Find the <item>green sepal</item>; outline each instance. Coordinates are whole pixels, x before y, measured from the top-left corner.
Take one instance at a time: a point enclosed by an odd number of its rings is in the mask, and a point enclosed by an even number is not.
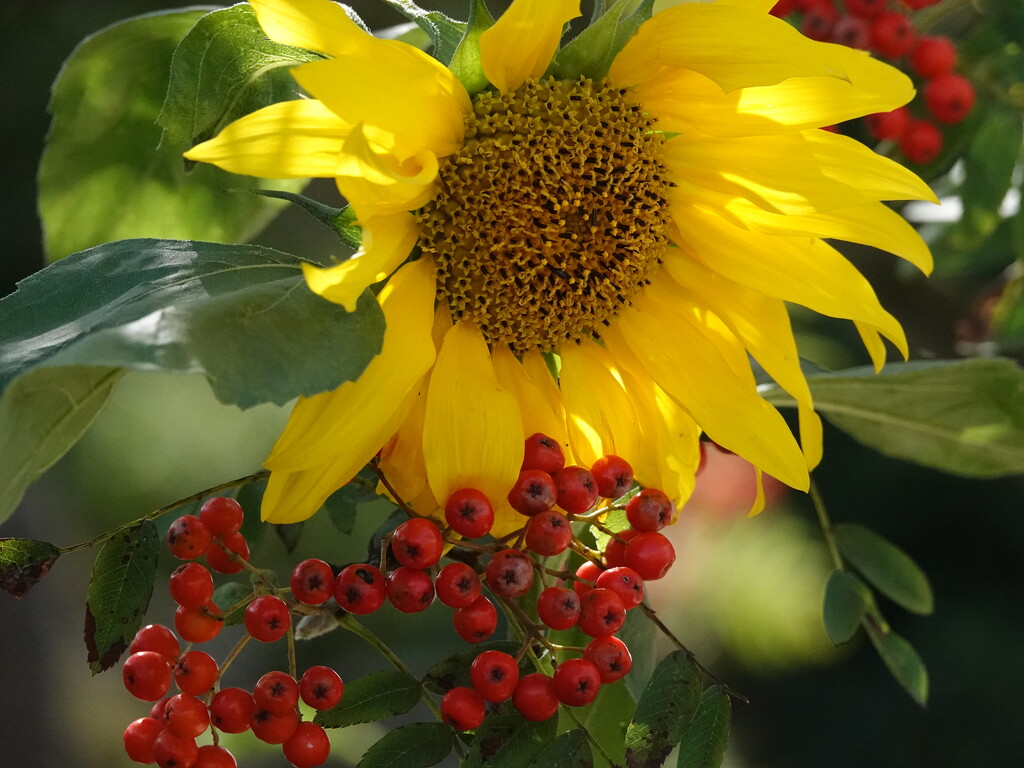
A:
[[[460,81],[471,96],[488,88],[489,82],[484,73],[480,57],[479,39],[482,33],[494,25],[494,20],[486,6],[484,0],[472,0],[465,34],[456,49],[448,66]]]
[[[300,207],[334,232],[344,244],[354,249],[359,249],[362,239],[362,228],[355,224],[356,214],[350,205],[340,208],[329,206],[306,196],[296,193],[280,190],[251,190],[256,194],[288,201]]]
[[[636,0],[619,0],[614,5],[576,37],[558,51],[546,73],[560,79],[571,80],[581,77],[597,80],[606,76],[615,57],[644,22],[652,17],[654,0],[645,0],[630,14],[629,9],[636,5]]]
[[[413,22],[430,36],[434,49],[434,57],[447,66],[465,35],[467,23],[457,21],[438,11],[426,11],[411,0],[382,0],[385,4],[391,7]]]

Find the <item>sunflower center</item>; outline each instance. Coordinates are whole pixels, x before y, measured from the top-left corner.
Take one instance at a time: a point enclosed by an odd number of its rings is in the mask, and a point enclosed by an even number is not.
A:
[[[565,341],[594,335],[636,294],[659,265],[668,210],[665,196],[670,183],[660,158],[662,138],[626,91],[581,78],[577,81],[529,81],[511,93],[484,92],[475,97],[462,148],[441,165],[438,195],[417,213],[421,232],[420,247],[436,259],[438,300],[447,302],[455,317],[473,319],[491,345],[506,344],[518,354],[532,349],[553,350]]]

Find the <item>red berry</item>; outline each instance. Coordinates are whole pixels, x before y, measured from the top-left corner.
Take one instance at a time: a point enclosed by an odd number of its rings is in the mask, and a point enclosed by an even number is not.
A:
[[[393,533],[390,546],[396,558],[402,565],[421,570],[431,567],[437,563],[441,556],[444,544],[442,534],[434,522],[426,518],[413,518],[398,526]]]
[[[939,0],[900,0],[904,5],[911,9],[916,10],[931,6],[941,1]]]
[[[244,615],[244,623],[247,631],[253,638],[262,642],[275,642],[284,636],[291,625],[290,611],[287,604],[280,598],[274,595],[265,595],[256,598],[247,605]]]
[[[174,696],[169,699],[164,709],[164,718],[168,728],[177,735],[186,738],[195,738],[202,734],[208,727],[210,722],[209,714],[206,704],[198,698],[186,693],[182,693]]]
[[[934,161],[940,154],[943,143],[942,134],[936,126],[926,120],[912,120],[899,141],[900,150],[911,162],[922,165]]]
[[[866,116],[867,127],[870,134],[877,140],[890,140],[895,141],[900,139],[910,124],[910,113],[906,106],[902,106],[888,112],[877,113]]]
[[[556,713],[559,703],[559,699],[555,692],[551,678],[541,673],[531,673],[520,678],[512,697],[513,705],[527,721],[540,722],[548,719]]]
[[[838,19],[838,12],[830,5],[816,4],[805,12],[800,28],[803,35],[813,40],[820,41],[827,41],[831,36],[833,27]]]
[[[522,470],[537,469],[553,475],[565,466],[564,453],[560,445],[553,439],[540,433],[535,433],[525,439]]]
[[[488,585],[495,594],[502,597],[518,597],[526,593],[532,585],[534,574],[532,559],[525,553],[517,549],[506,549],[495,554],[488,563],[486,567],[485,577]]]
[[[187,515],[177,518],[171,525],[167,534],[167,543],[169,551],[177,558],[187,560],[192,560],[203,555],[210,544],[211,538],[210,532],[198,517]]]
[[[600,458],[591,466],[590,471],[597,484],[599,496],[616,500],[630,489],[633,482],[633,470],[630,464],[622,458],[615,455],[607,455]]]
[[[779,0],[769,12],[774,16],[780,18],[784,18],[797,10],[797,0]]]
[[[925,78],[934,78],[952,71],[957,61],[957,48],[950,38],[943,36],[922,36],[917,39],[911,52],[909,62],[914,72]]]
[[[673,545],[663,534],[656,532],[644,532],[631,539],[626,548],[626,565],[636,571],[643,580],[649,581],[661,578],[668,572],[675,559],[675,551]]]
[[[507,497],[509,504],[517,511],[524,515],[531,516],[552,508],[557,498],[557,489],[553,477],[543,470],[535,468],[521,470],[517,480]]]
[[[507,700],[512,696],[519,679],[519,666],[513,657],[506,653],[494,650],[489,650],[481,653],[475,658],[470,667],[470,678],[473,687],[484,700],[497,703]]]
[[[311,722],[303,722],[298,724],[294,732],[283,744],[283,753],[287,760],[296,768],[313,768],[326,762],[330,752],[330,741],[324,729],[320,726]]]
[[[620,629],[625,620],[626,611],[622,601],[616,593],[608,589],[598,587],[588,592],[581,597],[581,604],[580,615],[577,625],[584,633],[592,637],[602,637],[614,634]]]
[[[309,605],[320,605],[326,602],[333,594],[335,579],[332,569],[326,562],[318,559],[310,558],[299,563],[292,572],[290,579],[290,585],[293,596],[301,603]]]
[[[170,699],[170,697],[166,697],[154,703],[150,710],[149,717],[158,720],[162,725],[165,721],[165,709],[166,705]]]
[[[212,599],[214,588],[213,578],[209,570],[201,564],[194,562],[189,562],[179,566],[171,575],[168,582],[170,595],[177,604],[192,608],[200,607]]]
[[[205,553],[208,566],[215,571],[228,575],[238,573],[243,570],[244,566],[238,562],[224,551],[225,548],[244,561],[249,561],[250,552],[246,538],[239,532],[225,535],[221,540],[211,542]]]
[[[620,566],[605,571],[599,575],[596,581],[596,587],[609,589],[617,594],[627,611],[643,602],[645,591],[642,578],[631,568],[624,566]]]
[[[442,698],[440,704],[442,719],[456,730],[461,731],[475,730],[481,725],[485,717],[486,713],[484,700],[477,691],[468,687],[460,686],[450,689]]]
[[[219,618],[220,612],[216,605],[212,601],[199,608],[187,608],[179,606],[175,614],[175,627],[178,633],[184,640],[194,643],[200,643],[210,641],[219,634],[223,626],[223,621]]]
[[[915,38],[914,29],[905,15],[894,11],[887,11],[873,20],[870,29],[870,40],[872,49],[889,59],[897,59],[908,53],[914,44]]]
[[[831,42],[862,50],[868,50],[870,41],[870,24],[866,19],[855,16],[843,16],[833,25],[831,36]]]
[[[973,108],[975,100],[975,93],[972,83],[966,78],[953,73],[946,73],[931,80],[925,85],[923,93],[926,105],[930,113],[940,122],[948,124],[958,123],[965,119]]]
[[[590,703],[596,698],[601,686],[600,675],[596,666],[589,660],[578,658],[566,660],[557,666],[552,678],[553,687],[555,694],[562,703],[571,706],[583,706]]]
[[[651,488],[645,488],[630,499],[626,505],[626,515],[631,527],[637,531],[657,531],[674,521],[676,511],[671,501],[665,493],[657,489]]]
[[[172,665],[177,659],[180,653],[180,646],[177,639],[171,630],[163,625],[151,624],[143,627],[138,630],[132,642],[127,649],[129,654],[145,651],[153,651],[162,655]]]
[[[329,710],[338,704],[342,698],[344,691],[344,683],[336,671],[329,667],[319,665],[308,668],[303,674],[299,684],[301,700],[314,709],[319,710]]]
[[[539,618],[544,624],[553,629],[560,630],[568,629],[575,625],[579,619],[581,603],[580,596],[575,590],[562,587],[548,587],[542,591],[537,600],[537,613]]]
[[[490,531],[495,519],[493,508],[486,495],[475,489],[462,489],[453,493],[448,499],[445,505],[445,520],[452,530],[461,535],[468,538],[478,538],[484,536]]]
[[[166,728],[155,739],[153,745],[153,754],[155,761],[160,768],[192,768],[198,757],[198,747],[194,738],[182,738]]]
[[[626,549],[629,542],[641,532],[634,529],[629,529],[615,534],[608,542],[605,547],[604,554],[604,562],[609,567],[614,567],[625,565]]]
[[[265,673],[257,682],[252,693],[254,702],[257,709],[264,709],[276,713],[288,712],[294,710],[297,705],[300,694],[299,685],[295,679],[286,672],[276,670]]]
[[[481,593],[481,583],[475,571],[467,564],[460,562],[453,562],[441,569],[435,580],[435,587],[438,599],[444,604],[453,608],[461,608],[472,604]]]
[[[334,596],[339,606],[353,614],[366,615],[374,612],[382,606],[387,596],[385,578],[377,567],[366,564],[352,564],[343,569],[336,578],[334,585]]]
[[[219,730],[228,733],[241,733],[249,729],[255,709],[253,697],[248,691],[235,687],[222,689],[214,695],[209,706],[212,724]]]
[[[555,556],[565,551],[572,539],[572,529],[567,517],[555,510],[547,510],[536,515],[529,519],[525,531],[525,543],[529,549],[543,556]]]
[[[125,688],[135,697],[145,701],[156,701],[164,696],[170,688],[172,673],[172,667],[167,658],[155,651],[138,651],[129,656],[125,663],[122,671]]]
[[[207,500],[203,505],[200,511],[200,518],[213,537],[223,537],[238,532],[241,528],[244,521],[244,512],[237,501],[228,497],[214,497]]]
[[[270,710],[257,708],[253,714],[250,726],[254,735],[260,740],[270,744],[282,744],[293,735],[299,724],[298,714],[294,709],[282,712],[274,712]]]
[[[586,561],[576,570],[573,588],[576,593],[581,596],[593,589],[593,584],[600,573],[604,570],[598,565],[590,561]]]
[[[584,651],[584,658],[592,662],[598,670],[602,683],[611,683],[625,676],[632,667],[632,658],[626,645],[616,637],[608,636],[592,639]]]
[[[219,672],[218,664],[211,655],[203,651],[194,650],[186,653],[179,659],[174,669],[175,682],[182,692],[197,696],[207,693],[213,686],[217,679]]]
[[[571,514],[581,514],[593,507],[599,497],[597,483],[590,471],[582,467],[576,465],[565,467],[554,476],[557,492],[556,504]]]
[[[151,717],[144,717],[136,720],[129,724],[123,735],[125,750],[130,759],[136,762],[147,764],[155,762],[153,754],[153,744],[156,738],[165,728],[163,723]]]
[[[453,616],[453,622],[456,632],[466,641],[472,643],[482,642],[493,634],[497,626],[497,612],[492,602],[486,597],[481,595],[468,607],[457,609]]]
[[[386,582],[387,597],[397,610],[406,613],[415,613],[426,609],[432,602],[435,595],[434,586],[429,574],[425,571],[407,566],[402,566],[389,573]]]
[[[199,748],[197,759],[192,768],[237,768],[237,763],[231,752],[224,747],[212,745],[206,745]]]
[[[887,0],[844,0],[847,11],[854,16],[864,18],[873,18],[879,16],[886,10],[887,4]]]

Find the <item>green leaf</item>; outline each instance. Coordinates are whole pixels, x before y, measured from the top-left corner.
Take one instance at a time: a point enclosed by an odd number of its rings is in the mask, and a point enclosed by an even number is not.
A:
[[[222,612],[224,626],[232,626],[242,624],[244,620],[245,605],[243,605],[234,610],[228,611],[243,600],[256,597],[251,585],[233,581],[224,583],[216,589],[212,598],[214,603]]]
[[[304,527],[304,520],[297,523],[287,524],[275,524],[273,527],[278,538],[282,543],[287,553],[293,553],[301,539],[301,535]]]
[[[156,525],[149,519],[140,524],[117,531],[102,547],[93,566],[88,587],[84,633],[90,668],[95,675],[113,666],[130,643],[141,624],[152,594],[161,542]]]
[[[439,11],[428,11],[421,8],[411,0],[383,0],[383,2],[397,11],[413,22],[429,35],[434,47],[433,56],[443,64],[448,65],[465,34],[467,24],[452,19]]]
[[[626,733],[625,748],[626,765],[630,768],[653,768],[662,765],[674,746],[679,743],[682,734],[697,708],[701,697],[701,683],[700,672],[685,652],[677,650],[665,657],[656,668],[641,697]]]
[[[0,538],[0,588],[17,598],[24,597],[48,572],[61,553],[60,549],[50,543],[36,540],[13,538]]]
[[[930,614],[934,606],[933,595],[927,577],[917,564],[899,548],[873,531],[858,525],[840,524],[834,527],[835,538],[841,554],[850,561],[857,570],[882,593],[906,609],[919,614]]]
[[[419,701],[421,690],[420,683],[405,672],[394,670],[383,670],[347,683],[342,701],[334,709],[318,712],[315,717],[315,722],[325,728],[334,728],[369,722],[406,713]]]
[[[606,76],[613,60],[626,43],[636,32],[640,25],[651,18],[655,0],[644,0],[634,12],[628,13],[636,4],[636,0],[617,0],[603,15],[557,52],[547,72],[559,79],[575,79],[582,76],[597,80]]]
[[[267,248],[181,241],[135,240],[107,244],[73,255],[21,281],[17,291],[0,302],[0,387],[34,366],[103,365],[206,375],[219,400],[245,408],[264,402],[283,404],[297,396],[316,394],[356,378],[379,351],[383,334],[383,317],[375,300],[367,291],[352,314],[307,290],[296,258]]]
[[[633,699],[638,700],[642,695],[657,665],[659,640],[662,636],[661,632],[641,609],[627,611],[625,623],[616,635],[629,648],[633,658],[633,664],[624,681]]]
[[[228,123],[272,103],[296,98],[299,90],[290,73],[290,67],[321,59],[321,55],[271,41],[258,23],[253,8],[246,3],[206,14],[191,28],[174,50],[170,66],[170,79],[157,123],[165,130],[161,141],[181,151],[217,135]]]
[[[624,509],[614,509],[608,513],[602,523],[605,528],[614,533],[620,533],[631,528]],[[599,551],[603,552],[612,538],[611,534],[603,532],[595,527],[591,527],[591,531],[594,539],[594,547]]]
[[[835,570],[829,576],[826,582],[823,601],[823,620],[825,631],[833,644],[840,645],[850,641],[854,636],[864,616],[871,599],[870,591],[855,574],[842,570]]]
[[[323,508],[327,513],[331,522],[342,534],[349,535],[354,529],[359,505],[373,501],[379,498],[373,488],[377,481],[376,477],[364,467],[353,481],[343,486],[326,499]]]
[[[532,764],[534,768],[592,768],[594,764],[593,758],[586,731],[580,727],[562,733],[552,742],[539,753]]]
[[[475,732],[473,743],[460,768],[526,768],[533,765],[536,757],[555,737],[557,722],[555,717],[541,722],[529,722],[516,712],[489,716]]]
[[[874,627],[869,622],[868,627],[871,640],[890,672],[902,688],[921,706],[926,706],[929,689],[929,679],[927,670],[919,655],[912,645],[900,635]]]
[[[494,20],[487,8],[484,0],[472,0],[465,34],[454,53],[448,67],[461,82],[471,96],[487,88],[490,82],[484,73],[480,57],[479,43],[480,35],[494,24]]]
[[[708,688],[702,693],[697,710],[682,736],[677,762],[677,768],[720,768],[725,756],[731,725],[731,700],[722,686],[716,685]]]
[[[204,164],[187,175],[180,148],[161,143],[161,129],[155,122],[167,92],[172,56],[180,40],[206,12],[206,8],[148,14],[111,26],[82,41],[66,62],[54,85],[49,107],[53,120],[39,168],[38,185],[45,249],[51,260],[108,241],[139,236],[152,237],[245,241],[260,231],[281,208],[283,204],[248,194],[221,194],[226,189],[250,189],[271,186],[300,190],[306,180],[268,181],[234,175]]]
[[[625,739],[628,727],[637,705],[624,679],[613,683],[602,685],[595,700],[589,705],[572,712],[575,716],[572,720],[587,730],[603,752],[611,756],[615,763],[621,764],[624,759]]]
[[[488,650],[500,651],[511,655],[516,653],[522,645],[519,641],[504,640],[481,643],[452,655],[429,668],[423,678],[423,685],[432,692],[443,694],[455,687],[471,685],[469,670],[474,659],[481,653]],[[521,672],[526,668],[525,656],[520,665]]]
[[[20,378],[5,391],[0,402],[0,465],[4,468],[0,476],[0,524],[17,508],[28,487],[62,456],[85,432],[104,406],[116,383],[126,371],[115,368],[74,366],[60,369],[37,369]]]
[[[411,723],[391,731],[368,749],[358,764],[356,768],[427,768],[441,762],[450,752],[454,744],[452,728],[443,723]]]
[[[964,181],[959,191],[965,207],[965,214],[972,210],[996,213],[1001,205],[1008,190],[1011,186],[1014,172],[1024,139],[1024,124],[1018,111],[994,101],[986,107],[986,117],[972,137],[963,157]]]
[[[973,359],[961,361],[924,362],[887,364],[883,372],[877,376],[867,367],[808,377],[816,409],[837,427],[879,452],[961,476],[994,477],[1024,473],[1024,373],[1013,361],[1002,359]],[[761,388],[766,399],[775,405],[795,406],[793,399],[773,385]]]

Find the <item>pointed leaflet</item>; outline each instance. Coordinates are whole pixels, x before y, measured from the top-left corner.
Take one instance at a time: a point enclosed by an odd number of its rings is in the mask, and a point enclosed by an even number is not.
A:
[[[553,717],[541,722],[529,722],[517,713],[489,716],[475,732],[473,743],[460,768],[526,768],[534,765],[535,758],[555,737],[557,719]]]
[[[731,724],[731,700],[720,684],[708,688],[702,693],[697,710],[682,736],[677,762],[677,768],[721,768],[727,746]]]
[[[897,682],[922,707],[927,703],[929,688],[929,679],[926,667],[917,652],[907,640],[895,633],[868,625],[868,634],[879,654]]]
[[[0,588],[17,598],[24,597],[48,572],[61,553],[58,548],[47,542],[26,539],[10,538],[1,538],[0,543]]]
[[[479,42],[480,35],[495,23],[487,8],[484,0],[472,0],[465,34],[454,53],[449,67],[466,89],[469,94],[473,95],[485,89],[489,83],[481,65]]]
[[[685,652],[677,650],[665,657],[656,668],[641,697],[626,734],[626,763],[629,768],[655,768],[663,763],[675,745],[679,743],[682,734],[698,706],[701,694],[700,672]]]
[[[88,651],[88,661],[94,675],[114,665],[130,643],[141,624],[152,594],[160,546],[160,538],[155,524],[149,519],[137,525],[117,531],[105,543],[98,554],[90,576],[85,619],[85,640]]]
[[[562,733],[536,757],[532,768],[592,768],[594,764],[592,753],[587,737],[587,732],[581,728],[577,728]]]
[[[834,532],[840,552],[869,581],[881,592],[908,610],[921,614],[930,614],[934,606],[933,595],[927,577],[917,564],[899,548],[873,531],[858,525],[840,524],[835,526]]]
[[[332,709],[319,712],[315,715],[314,722],[326,728],[335,728],[374,721],[408,712],[420,699],[420,683],[406,673],[395,670],[384,670],[346,683],[344,696],[341,702]]]
[[[829,575],[825,588],[823,602],[823,622],[826,633],[833,644],[838,645],[848,642],[854,637],[867,608],[872,602],[870,591],[856,575],[847,571],[835,570]]]
[[[433,723],[411,723],[391,731],[366,751],[356,768],[426,768],[437,764],[449,754],[453,746],[453,730],[445,723],[435,722]]]

